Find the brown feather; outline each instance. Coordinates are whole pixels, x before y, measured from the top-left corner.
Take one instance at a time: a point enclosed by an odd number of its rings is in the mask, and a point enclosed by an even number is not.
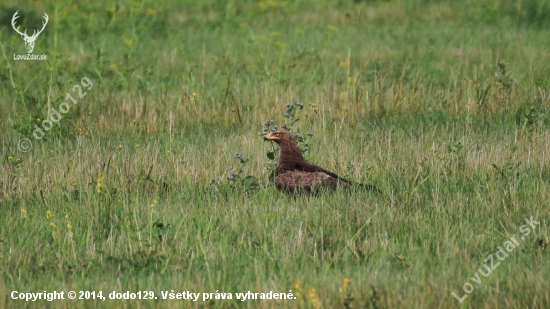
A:
[[[338,184],[338,180],[322,172],[316,172],[312,173],[310,172],[290,171],[282,174],[276,177],[275,182],[276,188],[281,191],[291,194],[298,193],[302,193],[309,194],[320,191],[324,189],[336,189]]]

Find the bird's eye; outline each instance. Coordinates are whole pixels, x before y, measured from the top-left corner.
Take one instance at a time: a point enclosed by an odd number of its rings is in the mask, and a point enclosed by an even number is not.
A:
[[[278,132],[274,134],[276,135],[275,136],[279,137],[280,133]]]

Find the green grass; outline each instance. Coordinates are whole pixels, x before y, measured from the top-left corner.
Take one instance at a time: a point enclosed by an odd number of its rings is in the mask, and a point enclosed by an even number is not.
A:
[[[0,137],[0,308],[91,308],[451,308],[550,308],[548,238],[550,111],[550,1],[305,1],[204,1],[38,2],[9,0],[0,6]],[[376,185],[384,193],[340,192],[310,198],[285,196],[273,187],[266,153],[273,148],[261,138],[264,120],[273,119],[280,126],[292,120],[284,117],[286,103],[305,104],[294,130],[311,134],[309,160],[350,180]],[[25,302],[11,299],[11,292],[56,291],[101,291],[106,298],[112,292],[153,291],[158,300],[78,300]],[[292,291],[297,300],[221,300],[201,301],[162,300],[161,291],[246,293]],[[47,54],[48,61],[13,61],[13,54],[25,54],[24,42],[9,25],[16,9],[23,17],[17,21],[30,32],[41,24],[44,11],[51,17],[45,31],[37,39],[34,54]],[[513,234],[520,243],[480,285],[470,280]],[[66,100],[71,110],[39,140],[32,137],[35,128]],[[520,241],[521,226],[531,217],[541,223]],[[81,99],[73,88],[86,78],[94,83]],[[475,288],[461,304],[450,294],[464,295],[463,285],[468,282]],[[21,138],[29,138],[33,147],[25,153],[17,148]],[[229,181],[229,170],[237,171],[239,180]],[[245,164],[234,157],[242,152]],[[67,92],[78,102],[67,101]]]

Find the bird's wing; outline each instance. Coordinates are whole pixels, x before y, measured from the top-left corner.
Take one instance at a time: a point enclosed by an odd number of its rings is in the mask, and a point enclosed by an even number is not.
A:
[[[323,172],[312,172],[290,171],[282,174],[276,177],[275,182],[277,189],[291,193],[303,192],[309,195],[314,191],[318,191],[326,188],[335,189],[337,185],[338,180]]]
[[[351,182],[347,180],[342,178],[335,174],[318,166],[311,164],[307,162],[301,162],[297,164],[296,163],[295,169],[299,171],[314,173],[317,172],[321,172],[341,181],[351,184]]]

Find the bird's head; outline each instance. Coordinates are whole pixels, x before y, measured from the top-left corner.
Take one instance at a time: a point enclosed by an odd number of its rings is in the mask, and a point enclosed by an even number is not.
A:
[[[297,162],[305,162],[301,149],[300,149],[296,140],[292,133],[288,130],[279,128],[264,136],[264,140],[268,140],[276,142],[280,148],[280,153],[278,169],[280,168],[285,169],[284,166],[288,166],[287,170],[293,170]]]
[[[281,142],[290,141],[294,140],[294,138],[290,131],[281,128],[276,130],[275,130],[268,134],[264,136],[264,140],[270,140],[280,144]]]

